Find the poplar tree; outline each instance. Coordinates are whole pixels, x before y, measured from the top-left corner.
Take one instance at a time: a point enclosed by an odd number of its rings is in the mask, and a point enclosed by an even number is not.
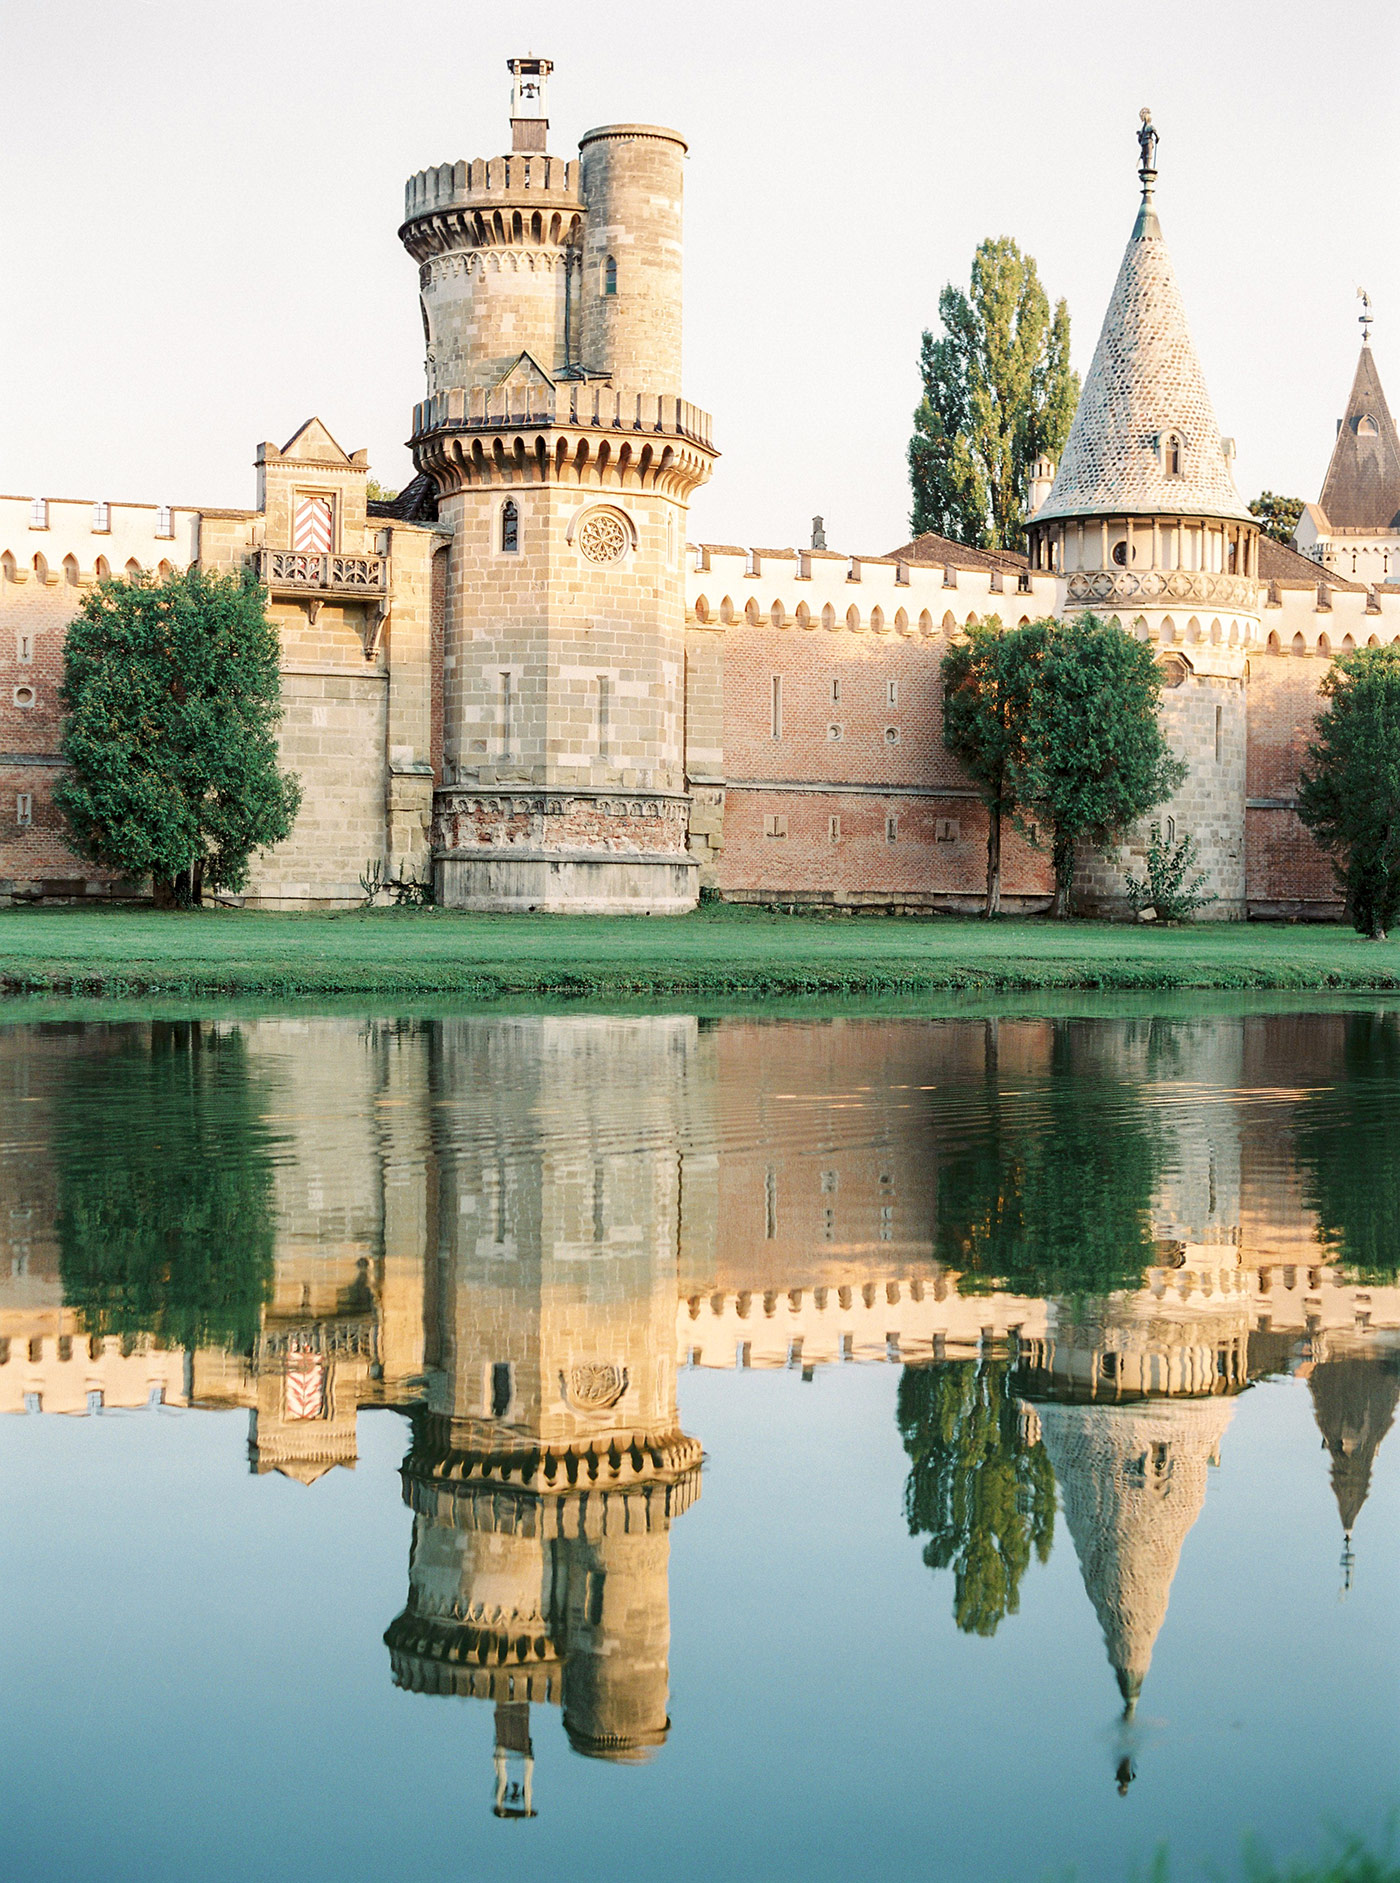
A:
[[[1029,472],[1042,452],[1058,460],[1067,439],[1079,393],[1079,377],[1069,368],[1070,320],[1064,299],[1052,311],[1032,257],[1022,255],[1014,239],[985,239],[974,255],[969,293],[949,282],[938,297],[943,334],[923,333],[920,360],[923,390],[908,451],[913,500],[911,522],[914,533],[932,531],[973,546],[1020,551],[1024,548]]]
[[[130,878],[151,877],[157,902],[168,905],[181,893],[197,903],[204,887],[241,889],[253,851],[280,842],[289,834],[300,803],[299,782],[277,768],[276,726],[281,716],[278,632],[265,614],[266,592],[250,571],[220,577],[195,567],[157,583],[147,574],[101,581],[84,598],[67,632],[61,699],[67,714],[60,747],[69,769],[53,793],[75,851]]]
[[[1327,703],[1315,722],[1316,738],[1309,745],[1298,793],[1298,815],[1320,846],[1333,855],[1335,875],[1346,894],[1348,911],[1357,932],[1382,941],[1400,916],[1400,645],[1359,649],[1335,661],[1318,689]]]
[[[1020,1582],[1033,1557],[1045,1564],[1052,1550],[1056,1501],[1053,1471],[1043,1444],[1025,1437],[1007,1360],[955,1361],[904,1369],[898,1390],[897,1421],[911,1465],[905,1489],[905,1514],[911,1535],[927,1535],[922,1559],[930,1568],[954,1571],[954,1619],[961,1632],[992,1636],[1004,1617],[1018,1610]]]

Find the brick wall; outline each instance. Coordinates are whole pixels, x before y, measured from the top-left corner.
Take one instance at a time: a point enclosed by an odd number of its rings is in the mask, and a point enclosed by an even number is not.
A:
[[[1317,847],[1291,807],[1319,705],[1318,687],[1330,664],[1316,657],[1266,654],[1251,656],[1248,692],[1248,744],[1246,834],[1248,898],[1252,906],[1263,905],[1272,912],[1336,917],[1342,900],[1330,861]]]
[[[725,895],[921,905],[980,897],[985,887],[986,809],[942,743],[940,662],[948,644],[946,633],[914,637],[847,630],[782,628],[736,623],[723,635],[723,745],[726,782],[723,845],[714,876]],[[1048,860],[1007,823],[1003,833],[1003,894],[1042,900],[1050,891]]]

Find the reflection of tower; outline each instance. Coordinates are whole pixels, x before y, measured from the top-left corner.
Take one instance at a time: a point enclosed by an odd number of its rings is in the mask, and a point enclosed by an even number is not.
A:
[[[1248,1311],[1245,1296],[1232,1292],[1189,1303],[1148,1291],[1081,1308],[1058,1303],[1046,1341],[1031,1343],[1022,1359],[1021,1390],[1036,1403],[1044,1443],[1061,1488],[1066,1519],[1125,1704],[1125,1718],[1131,1719],[1165,1615],[1181,1548],[1204,1503],[1207,1464],[1215,1462],[1236,1394],[1247,1382]],[[1119,1768],[1120,1790],[1130,1781],[1131,1757],[1125,1752]]]
[[[668,1734],[669,1526],[699,1492],[700,1445],[677,1427],[674,1356],[680,1105],[697,1036],[693,1020],[465,1021],[443,1027],[437,1085],[448,1106],[456,1093],[472,1097],[460,1133],[441,1144],[441,1239],[428,1407],[417,1416],[403,1484],[415,1517],[408,1604],[386,1633],[396,1683],[416,1691],[489,1698],[496,1703],[495,1807],[499,1816],[533,1815],[529,1702],[558,1702],[574,1750],[619,1762],[645,1758]]]
[[[1342,1351],[1312,1366],[1308,1379],[1316,1420],[1331,1461],[1331,1481],[1344,1533],[1343,1566],[1345,1586],[1349,1588],[1354,1560],[1351,1544],[1352,1533],[1369,1491],[1372,1468],[1379,1445],[1392,1425],[1400,1392],[1400,1352]]]

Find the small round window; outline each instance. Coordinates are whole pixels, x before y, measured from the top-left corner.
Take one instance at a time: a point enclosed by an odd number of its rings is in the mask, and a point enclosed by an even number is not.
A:
[[[1125,539],[1117,542],[1113,545],[1111,553],[1114,564],[1119,567],[1126,567],[1129,560],[1129,546]]]
[[[14,688],[13,697],[15,706],[23,709],[32,708],[35,702],[35,693],[33,687],[26,685],[21,685]]]

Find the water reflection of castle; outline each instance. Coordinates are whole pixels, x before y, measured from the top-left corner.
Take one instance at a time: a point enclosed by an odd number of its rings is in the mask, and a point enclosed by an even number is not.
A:
[[[705,1026],[688,1017],[475,1019],[415,1024],[267,1021],[223,1026],[267,1141],[236,1166],[231,1221],[267,1213],[271,1270],[247,1338],[186,1344],[74,1295],[75,1244],[86,1221],[111,1238],[121,1214],[65,1118],[101,1065],[165,1079],[182,1106],[198,1038],[155,1041],[146,1027],[0,1036],[0,1105],[9,1115],[0,1255],[0,1410],[82,1412],[159,1403],[249,1408],[251,1467],[310,1480],[355,1461],[357,1412],[382,1405],[410,1410],[413,1436],[402,1477],[414,1524],[407,1603],[386,1634],[395,1681],[412,1691],[485,1699],[495,1706],[495,1810],[531,1814],[531,1704],[558,1705],[572,1747],[612,1761],[645,1757],[668,1733],[669,1528],[699,1492],[700,1445],[678,1423],[678,1366],[789,1367],[796,1383],[845,1360],[1007,1362],[1027,1434],[1046,1448],[1086,1584],[1129,1710],[1150,1664],[1175,1572],[1240,1389],[1268,1371],[1306,1375],[1348,1539],[1400,1392],[1400,1290],[1338,1267],[1327,1197],[1301,1164],[1309,1097],[1290,1084],[1305,1063],[1311,1089],[1346,1077],[1348,1015],[1276,1025],[1244,1019],[1164,1026],[1031,1022]],[[1090,1306],[1035,1294],[1017,1263],[1050,1245],[1075,1209],[1110,1219],[1109,1243],[1141,1233],[1140,1282]],[[1026,1152],[1061,1131],[1055,1093],[1095,1094],[1110,1195]],[[141,1294],[126,1272],[116,1302]]]

